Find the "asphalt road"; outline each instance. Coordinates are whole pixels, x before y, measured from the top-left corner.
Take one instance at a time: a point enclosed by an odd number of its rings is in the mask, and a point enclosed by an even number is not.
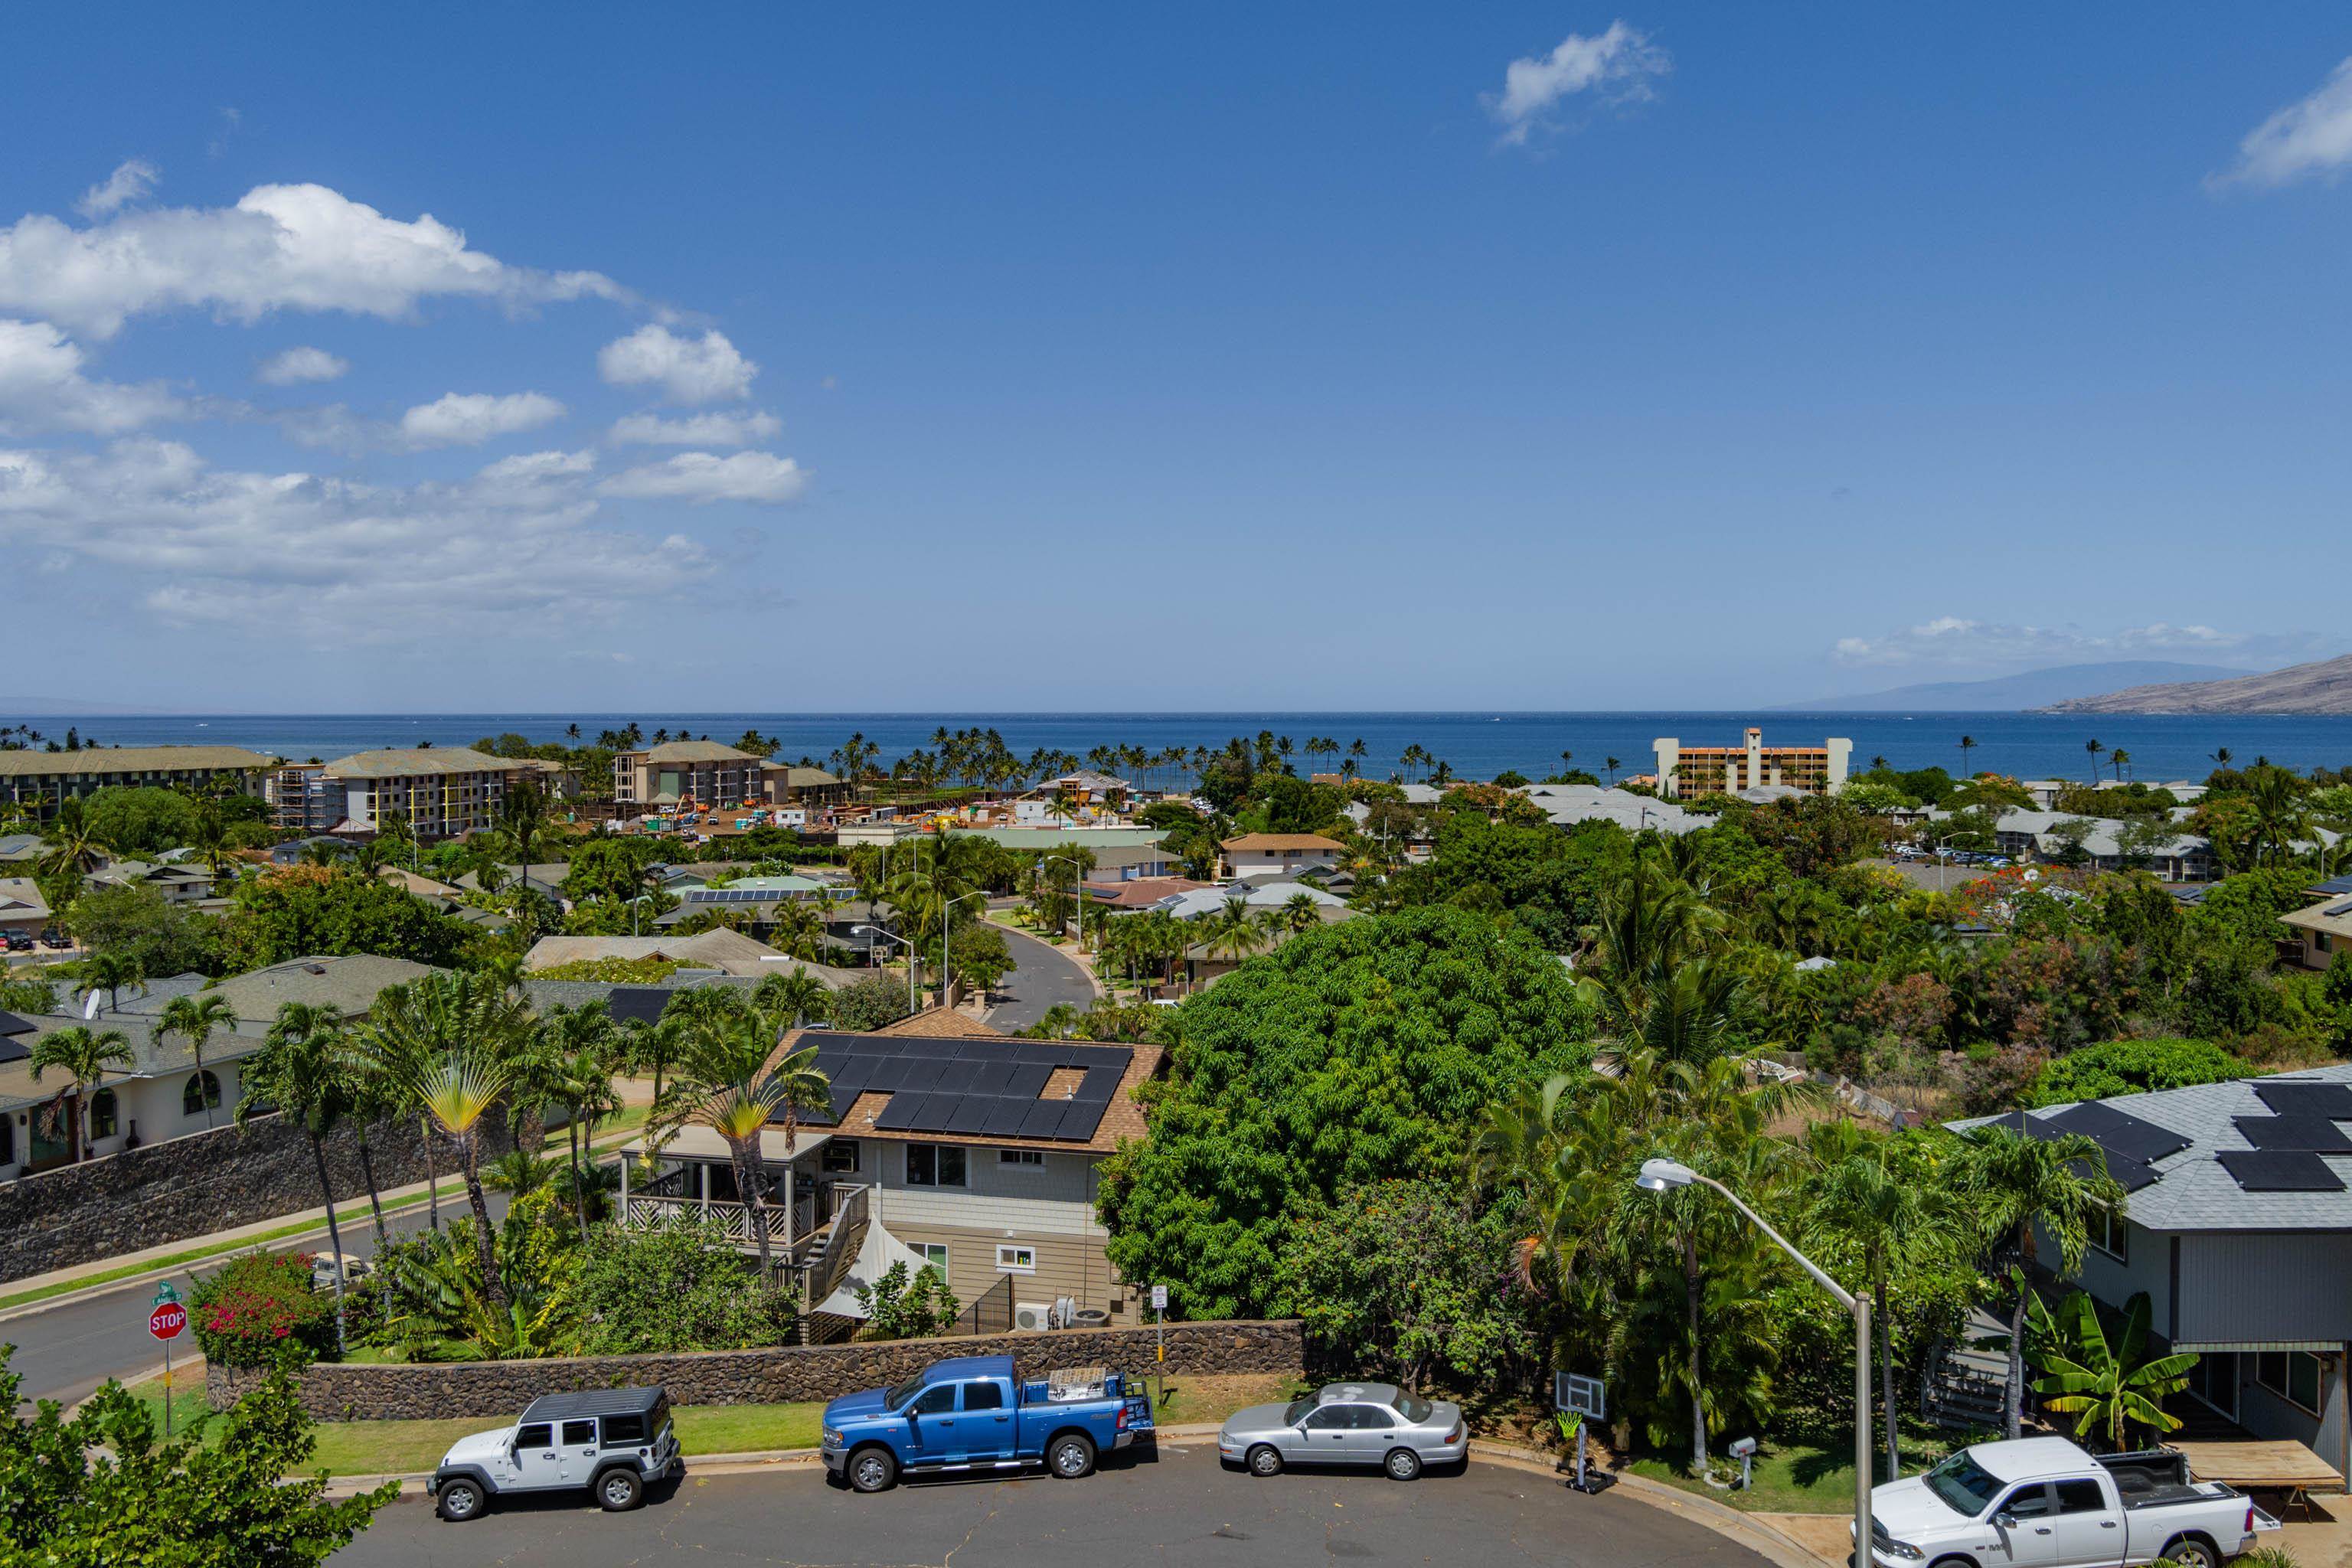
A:
[[[505,1500],[462,1526],[443,1523],[421,1496],[392,1503],[335,1563],[339,1568],[585,1568],[671,1561],[712,1564],[952,1564],[954,1568],[1118,1568],[1130,1563],[1282,1568],[1325,1560],[1502,1568],[1527,1563],[1598,1568],[1763,1568],[1765,1559],[1694,1523],[1623,1496],[1582,1497],[1536,1473],[1486,1463],[1400,1485],[1375,1472],[1288,1473],[1264,1482],[1219,1467],[1213,1446],[1194,1439],[1133,1460],[1112,1455],[1096,1476],[1074,1483],[1043,1478],[919,1482],[867,1498],[830,1483],[814,1468],[687,1479],[631,1514],[605,1515],[579,1495]]]
[[[989,1012],[986,1022],[993,1028],[1014,1033],[1037,1024],[1055,1004],[1068,1004],[1082,1012],[1091,1007],[1097,994],[1087,969],[1048,943],[1020,931],[998,926],[1016,967],[1001,984],[1002,1000]]]
[[[68,1404],[87,1396],[110,1377],[126,1380],[161,1366],[163,1347],[146,1332],[146,1321],[156,1282],[146,1279],[0,1321],[0,1342],[16,1346],[9,1365],[21,1375],[20,1400],[50,1399]],[[344,1250],[363,1258],[373,1250],[374,1226],[369,1218],[342,1225]],[[423,1205],[387,1215],[387,1226],[395,1237],[421,1230],[427,1224],[427,1210]],[[185,1300],[197,1277],[215,1269],[226,1256],[170,1276]],[[272,1243],[271,1251],[325,1250],[324,1231],[317,1237]],[[502,1193],[487,1194],[494,1219],[503,1216],[506,1200]],[[192,1334],[174,1344],[174,1354],[195,1348]],[[455,1213],[467,1213],[464,1194],[455,1197]],[[445,1194],[442,1213],[452,1214],[452,1200]]]

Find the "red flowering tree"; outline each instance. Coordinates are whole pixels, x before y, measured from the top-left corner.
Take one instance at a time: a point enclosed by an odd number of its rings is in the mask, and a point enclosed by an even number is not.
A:
[[[239,1257],[197,1285],[190,1301],[190,1324],[209,1363],[227,1366],[250,1367],[271,1365],[290,1348],[309,1358],[323,1353],[333,1342],[333,1304],[312,1287],[310,1255],[256,1253]]]

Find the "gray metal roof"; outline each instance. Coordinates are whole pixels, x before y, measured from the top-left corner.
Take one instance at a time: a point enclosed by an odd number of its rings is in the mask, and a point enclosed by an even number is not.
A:
[[[2133,1223],[2158,1232],[2352,1230],[2352,1153],[2318,1155],[2348,1186],[2336,1192],[2247,1191],[2216,1160],[2220,1153],[2250,1151],[2255,1146],[2238,1130],[2234,1118],[2267,1118],[2274,1113],[2255,1093],[2257,1087],[2308,1082],[2352,1085],[2352,1064],[2338,1064],[2279,1075],[2116,1097],[2098,1102],[2190,1140],[2189,1147],[2153,1163],[2158,1180],[2130,1194],[2126,1210]],[[2038,1122],[2069,1108],[2054,1105],[2029,1114]],[[1978,1127],[2001,1119],[1990,1116],[1949,1124],[1956,1128]]]

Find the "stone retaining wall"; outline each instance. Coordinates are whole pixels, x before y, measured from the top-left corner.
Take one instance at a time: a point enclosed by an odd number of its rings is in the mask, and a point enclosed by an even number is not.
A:
[[[1022,1376],[1035,1376],[1055,1368],[1100,1364],[1126,1373],[1154,1371],[1155,1331],[1149,1328],[1114,1328],[673,1354],[433,1364],[318,1363],[305,1371],[302,1401],[315,1420],[351,1420],[459,1416],[511,1419],[541,1394],[612,1386],[663,1384],[676,1404],[701,1405],[816,1401],[900,1381],[943,1357],[1011,1353]],[[1289,1320],[1173,1322],[1165,1327],[1168,1373],[1195,1375],[1242,1373],[1301,1374],[1305,1365],[1301,1323]],[[224,1408],[263,1375],[256,1371],[208,1366],[207,1393],[215,1409]]]
[[[0,1184],[0,1282],[291,1215],[323,1204],[308,1137],[299,1126],[269,1114],[239,1128],[232,1124]],[[415,1121],[404,1121],[369,1129],[370,1159],[380,1191],[422,1181],[426,1173],[425,1142]],[[327,1164],[339,1206],[365,1197],[355,1128],[344,1124],[326,1140]],[[446,1178],[456,1171],[455,1154],[437,1136],[433,1167]],[[485,1161],[509,1148],[502,1126],[485,1131]]]

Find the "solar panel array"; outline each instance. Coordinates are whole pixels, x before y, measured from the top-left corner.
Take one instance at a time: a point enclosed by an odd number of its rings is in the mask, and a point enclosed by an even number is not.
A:
[[[891,1097],[874,1123],[876,1130],[978,1138],[1084,1142],[1092,1139],[1133,1058],[1127,1047],[1004,1039],[890,1037],[811,1031],[801,1042],[817,1047],[817,1067],[832,1083],[827,1121],[837,1125],[861,1093],[886,1093]],[[1041,1098],[1056,1068],[1078,1068],[1083,1075],[1068,1097]]]
[[[2339,1192],[2346,1189],[2343,1180],[2317,1153],[2304,1152],[2223,1151],[2215,1157],[2243,1190],[2250,1192]]]
[[[2237,1130],[2255,1150],[2296,1152],[2352,1153],[2352,1142],[2333,1121],[2322,1116],[2281,1115],[2265,1117],[2243,1116],[2233,1119]]]
[[[2071,1134],[2089,1137],[2103,1149],[2106,1173],[2129,1194],[2153,1184],[2159,1177],[2150,1162],[2187,1145],[2188,1142],[2144,1121],[2117,1112],[2113,1122],[2098,1116],[2068,1118],[2074,1111],[2101,1111],[2107,1108],[2087,1103],[2055,1116],[2037,1118],[2017,1111],[2014,1121],[2003,1123],[2039,1140],[2049,1141]],[[2141,1154],[2133,1150],[2162,1149],[2163,1153]],[[2093,1128],[2104,1130],[2105,1137]]]
[[[2352,1120],[2352,1085],[2310,1080],[2279,1079],[2257,1083],[2253,1092],[2273,1112],[2284,1116],[2319,1116],[2336,1120]]]
[[[692,888],[684,893],[684,901],[690,904],[741,904],[791,901],[796,895],[790,890],[736,888]]]

